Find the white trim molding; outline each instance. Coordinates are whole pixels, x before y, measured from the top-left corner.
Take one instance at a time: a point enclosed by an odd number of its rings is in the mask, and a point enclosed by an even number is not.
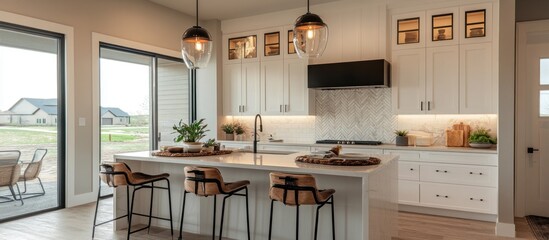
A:
[[[496,235],[498,236],[513,237],[517,236],[515,234],[515,224],[514,224],[498,222],[496,224]]]
[[[75,157],[76,153],[75,144],[75,118],[74,84],[74,27],[60,24],[39,19],[25,16],[3,11],[0,11],[0,21],[33,28],[64,34],[65,40],[65,62],[66,114],[66,129],[65,162],[65,199],[66,207],[77,206],[79,201],[75,201],[78,197],[75,193]]]

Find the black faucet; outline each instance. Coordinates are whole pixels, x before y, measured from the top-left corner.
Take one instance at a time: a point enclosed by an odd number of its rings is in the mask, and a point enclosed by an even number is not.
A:
[[[257,153],[257,141],[258,143],[257,136],[257,119],[259,118],[260,121],[259,130],[261,132],[263,131],[262,126],[262,119],[260,114],[258,114],[255,116],[254,125],[254,132],[253,149],[253,153]]]

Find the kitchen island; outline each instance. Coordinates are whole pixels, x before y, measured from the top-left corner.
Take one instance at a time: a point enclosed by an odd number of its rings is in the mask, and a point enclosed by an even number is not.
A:
[[[114,155],[115,160],[125,162],[135,171],[140,171],[152,174],[169,172],[172,195],[172,211],[174,218],[174,227],[179,226],[182,204],[184,175],[183,168],[188,165],[217,167],[227,182],[241,180],[250,180],[249,193],[250,227],[252,239],[267,239],[269,225],[270,201],[268,196],[269,184],[269,173],[275,171],[293,173],[303,173],[312,174],[316,177],[319,188],[332,188],[337,191],[334,196],[336,239],[389,239],[397,234],[396,227],[397,209],[397,155],[374,155],[382,160],[379,165],[369,166],[330,166],[294,162],[296,157],[306,153],[278,154],[260,154],[236,152],[226,155],[199,157],[154,157],[150,151]],[[213,208],[213,197],[198,197],[191,194],[187,198],[183,231],[211,235]],[[228,198],[223,231],[224,237],[235,239],[246,239],[246,219],[244,198]],[[273,230],[273,239],[295,239],[295,207],[284,206],[277,202],[274,207]],[[300,210],[300,239],[311,239],[314,231],[315,206],[302,206]],[[321,208],[319,220],[319,239],[331,239],[331,214],[329,208]],[[168,194],[164,191],[155,191],[153,213],[163,216],[169,216],[167,201]],[[126,193],[122,191],[115,191],[115,204],[114,215],[120,216],[126,213]],[[136,198],[135,212],[148,212],[150,194],[143,190]],[[169,228],[169,222],[153,220],[153,225]],[[125,221],[118,221],[117,229],[127,226]],[[146,223],[145,218],[137,217],[131,221]],[[219,215],[216,233],[219,232]]]

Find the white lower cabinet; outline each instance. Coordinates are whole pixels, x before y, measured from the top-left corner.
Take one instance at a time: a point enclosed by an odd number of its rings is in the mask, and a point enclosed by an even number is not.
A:
[[[492,161],[497,158],[497,154],[459,153],[424,151],[410,151],[384,150],[385,154],[399,155],[399,169],[398,173],[399,191],[398,200],[399,204],[432,208],[452,210],[495,215],[497,211],[497,187],[498,171],[497,162]]]

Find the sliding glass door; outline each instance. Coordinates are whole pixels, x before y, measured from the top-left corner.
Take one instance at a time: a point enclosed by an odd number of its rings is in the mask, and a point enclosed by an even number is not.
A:
[[[0,151],[17,151],[21,153],[18,163],[19,169],[10,167],[10,160],[0,158],[0,212],[0,222],[38,212],[64,207],[65,121],[64,35],[18,26],[0,22]],[[16,184],[4,181],[9,173],[14,174]]]
[[[138,151],[145,151],[157,149],[159,145],[173,144],[173,131],[172,126],[182,119],[187,123],[189,118],[189,86],[188,82],[189,76],[188,70],[182,60],[133,49],[101,43],[100,52],[100,112],[101,136],[100,141],[101,161],[113,161],[113,155],[118,153]],[[106,195],[111,194],[113,190],[102,185],[101,194]]]

